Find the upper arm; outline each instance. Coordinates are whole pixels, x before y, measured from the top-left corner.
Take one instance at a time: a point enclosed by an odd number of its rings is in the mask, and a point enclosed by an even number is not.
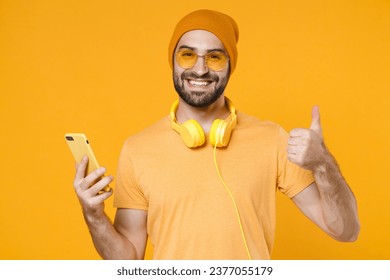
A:
[[[115,217],[114,226],[119,233],[129,240],[134,247],[136,251],[137,259],[143,259],[145,252],[147,237],[147,211],[143,210],[129,209],[122,208],[118,208]]]
[[[332,235],[327,226],[324,219],[321,204],[321,199],[316,183],[313,183],[292,198],[292,200],[296,205],[303,213],[307,217],[313,222],[317,225],[328,234]]]

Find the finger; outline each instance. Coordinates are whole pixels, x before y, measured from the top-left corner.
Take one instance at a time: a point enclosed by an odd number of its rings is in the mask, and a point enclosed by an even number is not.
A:
[[[288,140],[287,144],[290,146],[295,146],[300,145],[301,141],[301,137],[290,137]]]
[[[312,119],[311,123],[310,128],[311,129],[318,133],[318,134],[322,135],[322,131],[320,119],[320,115],[319,108],[318,106],[314,106],[312,109]]]
[[[83,179],[79,185],[79,188],[83,190],[85,190],[89,188],[94,185],[99,178],[103,176],[106,171],[107,170],[103,167],[100,167],[89,174]]]
[[[286,150],[288,155],[295,155],[297,153],[297,149],[296,146],[294,146],[288,145]]]
[[[298,162],[298,156],[294,154],[288,154],[287,159],[291,162],[295,164]]]
[[[91,195],[95,196],[97,194],[101,191],[108,185],[113,181],[113,176],[107,176],[102,178],[91,187],[90,187],[88,191],[90,194]],[[111,192],[111,189],[110,190]]]
[[[91,199],[90,203],[96,205],[103,203],[104,201],[105,200],[110,197],[113,193],[113,191],[111,188],[110,191],[104,192],[93,197]]]
[[[80,163],[76,163],[76,168],[75,181],[79,181],[83,179],[85,177],[86,169],[88,163],[88,159],[89,160],[87,156],[83,156],[82,161],[81,159]]]
[[[303,128],[295,128],[291,130],[289,134],[291,138],[298,137],[305,137],[309,135],[310,133],[311,132],[307,129]]]

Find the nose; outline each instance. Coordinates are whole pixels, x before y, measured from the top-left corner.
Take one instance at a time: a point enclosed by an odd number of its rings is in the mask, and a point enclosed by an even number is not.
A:
[[[202,76],[207,73],[209,72],[209,71],[205,58],[206,57],[200,56],[199,55],[196,64],[192,67],[192,71],[196,73],[198,76]]]

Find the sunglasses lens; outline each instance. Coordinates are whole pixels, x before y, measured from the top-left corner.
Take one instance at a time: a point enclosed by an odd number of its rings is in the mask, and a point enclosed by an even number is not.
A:
[[[207,66],[211,69],[215,71],[219,71],[223,69],[226,65],[227,61],[227,57],[226,56],[223,52],[219,51],[214,51],[208,54],[207,54],[206,58]]]
[[[181,49],[177,54],[176,56],[177,62],[181,67],[186,69],[191,68],[196,64],[197,58],[197,54],[193,51],[189,49]]]
[[[219,71],[225,68],[226,64],[228,60],[227,56],[222,52],[220,51],[213,51],[204,56],[208,68],[214,71]],[[187,69],[192,68],[196,63],[198,59],[198,56],[193,50],[184,48],[180,49],[176,55],[176,60],[180,67]]]

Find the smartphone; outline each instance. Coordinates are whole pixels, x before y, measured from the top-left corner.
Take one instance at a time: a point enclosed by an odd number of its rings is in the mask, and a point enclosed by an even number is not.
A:
[[[87,174],[99,168],[99,165],[94,154],[88,139],[87,138],[85,134],[79,133],[66,133],[65,136],[66,141],[71,151],[76,162],[79,163],[82,159],[84,155],[87,155],[89,159],[87,167]],[[103,188],[103,191],[110,191],[110,188],[108,184],[107,186]]]

